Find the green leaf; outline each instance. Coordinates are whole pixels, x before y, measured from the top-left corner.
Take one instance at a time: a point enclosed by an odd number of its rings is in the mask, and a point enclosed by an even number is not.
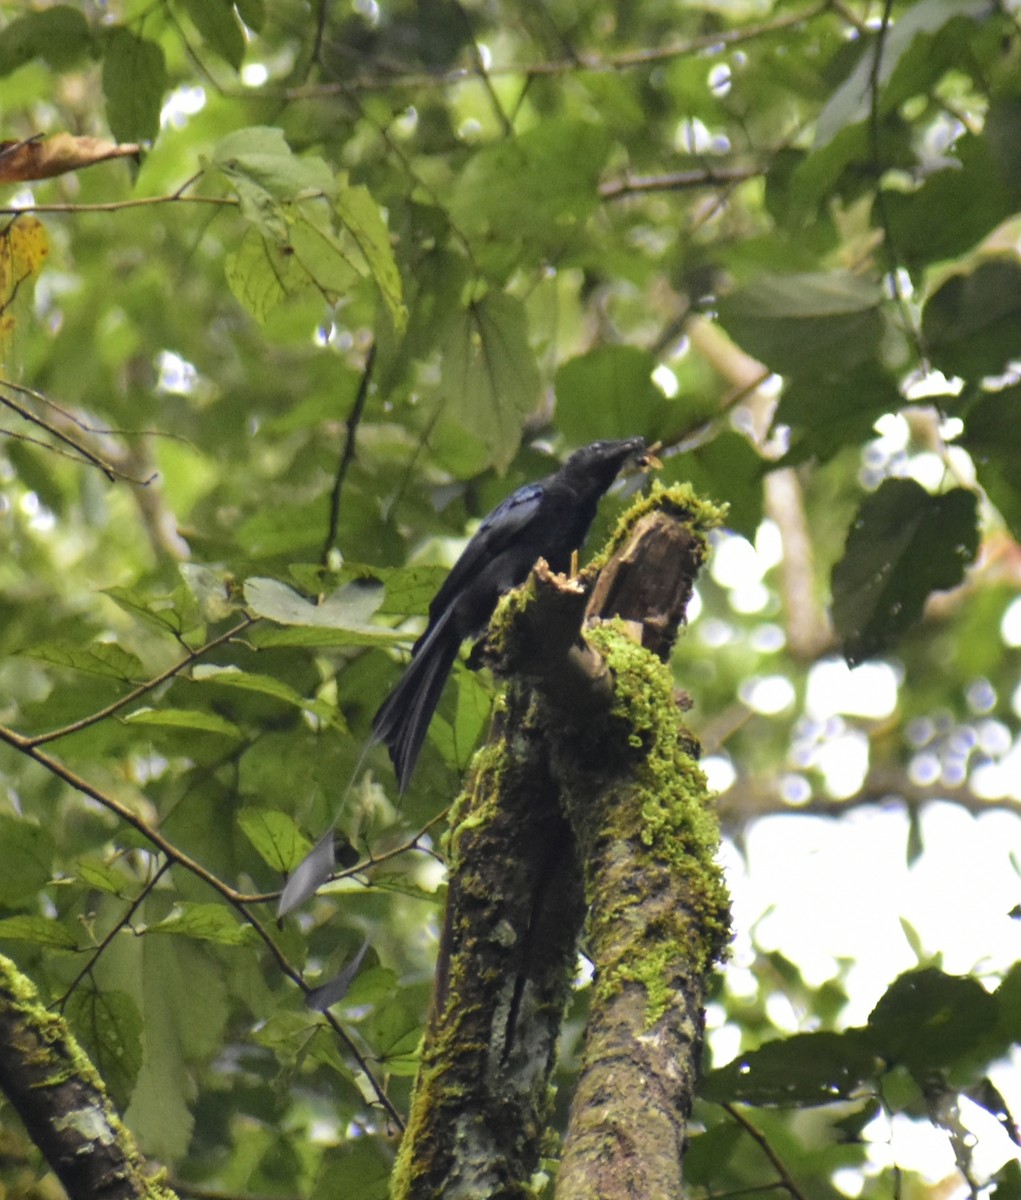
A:
[[[345,1141],[331,1151],[317,1179],[310,1200],[325,1200],[340,1195],[350,1200],[386,1200],[391,1195],[390,1180],[393,1168],[391,1158],[380,1143],[363,1137]],[[996,1200],[1007,1200],[1002,1195]]]
[[[1017,465],[1021,456],[1021,386],[1016,385],[998,392],[982,394],[965,415],[965,429],[959,440],[972,457],[979,481],[1016,539],[1021,540],[1021,480],[1018,475]]]
[[[105,588],[101,591],[124,611],[163,633],[173,635],[176,639],[185,632],[189,615],[185,603],[186,587],[182,583],[181,590],[167,595],[155,596],[141,589],[119,586]]]
[[[138,657],[114,643],[69,643],[44,641],[24,649],[24,656],[97,676],[116,679],[127,683],[140,681],[145,675],[144,669]]]
[[[495,233],[502,239],[526,236],[545,245],[561,245],[599,205],[598,183],[610,149],[609,135],[603,124],[573,119],[551,118],[513,139],[502,140],[477,151],[460,175],[450,204],[454,224],[468,233]]]
[[[242,739],[244,735],[237,725],[213,713],[191,709],[166,708],[162,709],[142,708],[131,713],[123,719],[126,724],[184,730],[214,734],[234,739]]]
[[[36,894],[51,878],[54,844],[50,831],[23,820],[0,814],[0,904],[12,908],[33,907]]]
[[[1014,1159],[1008,1161],[994,1174],[990,1178],[989,1182],[995,1182],[995,1186],[989,1193],[990,1200],[1021,1200],[1021,1163]]]
[[[387,630],[378,630],[368,622],[381,603],[383,588],[370,582],[358,581],[347,585],[319,604],[314,604],[283,583],[274,579],[254,577],[244,581],[244,594],[246,602],[255,614],[284,625],[311,626],[341,630],[352,630],[367,634],[380,634],[383,640],[389,640],[391,636]]]
[[[487,447],[493,463],[500,469],[507,468],[519,446],[523,419],[539,402],[540,376],[528,339],[525,310],[519,301],[505,294],[491,292],[455,315],[443,343],[440,388],[446,399],[444,418]]]
[[[73,950],[77,948],[74,937],[64,925],[52,918],[34,915],[20,915],[0,919],[0,940],[28,941],[38,946],[60,949]]]
[[[850,371],[793,377],[785,383],[774,417],[774,425],[784,425],[790,428],[790,445],[780,464],[784,466],[796,465],[813,458],[826,463],[847,446],[852,446],[870,438],[876,420],[885,413],[898,411],[904,405],[896,382],[878,362],[871,360],[862,363]]]
[[[220,903],[182,903],[170,918],[148,926],[146,933],[151,934],[166,934],[183,935],[224,945],[236,946],[255,943],[258,935],[251,926],[241,923],[230,910]]]
[[[820,1105],[848,1099],[866,1082],[877,1075],[876,1055],[858,1029],[841,1033],[819,1032],[796,1035],[768,1043],[756,1051],[741,1055],[727,1066],[710,1072],[700,1085],[700,1095],[720,1103],[738,1102],[756,1105]]]
[[[87,989],[80,985],[70,996],[64,1013],[119,1107],[126,1105],[137,1080],[142,1063],[142,1018],[135,1001],[126,992],[110,989]]]
[[[272,232],[280,232],[283,226],[278,215],[278,201],[292,202],[304,197],[330,197],[335,187],[334,174],[323,159],[313,156],[302,157],[295,155],[279,128],[258,126],[235,130],[216,144],[211,162],[229,179],[241,202],[243,215],[257,224],[269,214],[272,219]]]
[[[66,69],[92,53],[94,43],[88,24],[80,9],[67,5],[57,5],[52,7],[26,13],[10,21],[0,32],[0,76],[7,76],[36,57],[41,58],[56,70]]]
[[[571,444],[582,445],[600,438],[621,438],[631,436],[640,431],[652,439],[667,433],[680,407],[667,399],[651,378],[658,361],[651,352],[632,346],[608,345],[602,346],[567,361],[557,372],[555,386],[557,399],[556,424]]]
[[[334,207],[337,217],[355,242],[384,301],[396,330],[401,331],[406,327],[408,314],[403,302],[403,287],[386,223],[378,205],[366,188],[342,182],[338,187],[334,199]]]
[[[274,677],[244,671],[237,667],[226,668],[200,664],[193,668],[191,677],[194,682],[210,683],[229,688],[256,693],[278,700],[286,704],[314,714],[326,723],[343,726],[334,707],[324,702],[303,697],[294,688]]]
[[[301,263],[294,256],[289,245],[268,237],[253,225],[247,229],[236,251],[225,258],[225,272],[228,285],[236,298],[258,322],[264,323],[272,311],[289,297],[308,289],[311,285],[308,275]]]
[[[79,881],[86,887],[101,891],[121,898],[128,890],[130,882],[124,873],[108,865],[104,862],[93,859],[79,861],[76,865],[75,872]]]
[[[933,1074],[952,1067],[970,1054],[997,1023],[997,1001],[974,977],[950,976],[934,968],[924,968],[901,975],[878,1002],[868,1019],[869,1043],[888,1063],[906,1066],[921,1085]]]
[[[880,311],[881,293],[876,284],[848,273],[832,272],[815,274],[763,275],[743,290],[722,299],[718,307],[720,321],[745,349],[781,375],[826,374],[851,369],[876,354],[884,327]]]
[[[430,603],[449,572],[446,567],[435,565],[400,567],[381,567],[358,563],[345,563],[340,571],[330,571],[317,564],[291,564],[289,571],[299,585],[308,593],[316,593],[344,584],[366,580],[377,580],[384,585],[383,597],[376,611],[378,615],[396,615],[403,616],[427,613]]]
[[[908,266],[922,266],[961,255],[1017,210],[1021,201],[1017,183],[1005,174],[1003,160],[988,135],[965,134],[955,143],[952,151],[954,159],[941,169],[927,176],[922,186],[912,191],[885,189],[882,194],[882,210],[878,200],[872,223],[878,227],[885,221],[898,256]]]
[[[687,481],[702,496],[725,495],[728,507],[726,525],[753,541],[763,515],[763,478],[765,463],[745,436],[731,431],[725,431],[693,450],[666,459],[662,470],[655,476],[664,486]]]
[[[236,0],[236,8],[242,20],[247,27],[255,32],[260,32],[265,22],[265,9],[264,0]]]
[[[833,620],[848,662],[853,665],[889,649],[920,616],[929,593],[956,586],[963,578],[966,565],[973,561],[978,549],[977,504],[975,493],[959,488],[934,497],[911,479],[887,479],[874,494],[866,497],[850,530],[842,559],[832,568]]]
[[[334,300],[348,293],[366,270],[356,247],[347,245],[331,228],[309,218],[304,211],[306,206],[294,205],[285,210],[288,222],[288,250],[295,256],[311,282],[327,296]]]
[[[241,68],[246,46],[244,33],[231,0],[181,0],[183,6],[208,47],[216,53],[237,71]]]
[[[143,1018],[143,1063],[124,1118],[149,1153],[168,1161],[177,1159],[186,1152],[195,1121],[188,1106],[196,1091],[187,1065],[203,1040],[222,1031],[224,1019],[224,988],[220,978],[212,974],[211,965],[199,956],[190,942],[174,937],[142,937],[134,970],[125,981],[138,989],[135,996]]]
[[[816,122],[815,147],[825,147],[844,127],[866,121],[871,113],[873,80],[878,88],[878,111],[882,115],[911,96],[924,91],[942,75],[962,44],[967,44],[974,22],[990,17],[992,9],[987,0],[922,0],[911,5],[887,30],[882,40],[876,35],[866,44],[855,69],[831,97]],[[878,73],[875,69],[876,52],[882,53]]]
[[[934,365],[946,373],[974,380],[1000,374],[1011,360],[1021,357],[1021,267],[1012,257],[985,261],[971,272],[952,275],[929,299],[923,311],[922,331],[925,344]]]
[[[114,137],[121,142],[154,141],[159,131],[159,116],[168,82],[163,51],[159,45],[135,34],[124,27],[116,26],[107,32],[103,41],[103,89],[106,100],[108,121]]]
[[[238,813],[238,822],[249,841],[269,867],[281,873],[290,871],[302,860],[311,848],[311,844],[300,831],[292,818],[288,814],[274,810],[259,808],[247,808]]]

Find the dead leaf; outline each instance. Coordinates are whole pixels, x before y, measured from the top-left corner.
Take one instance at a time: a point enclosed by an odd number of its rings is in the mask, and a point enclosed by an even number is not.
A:
[[[137,144],[119,144],[103,139],[88,137],[76,137],[67,133],[60,133],[48,138],[39,137],[20,141],[0,141],[0,182],[19,182],[48,178],[115,158],[137,156],[142,148]]]

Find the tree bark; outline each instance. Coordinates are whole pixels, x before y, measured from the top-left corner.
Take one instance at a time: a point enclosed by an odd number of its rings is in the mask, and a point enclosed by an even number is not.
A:
[[[480,656],[511,683],[452,819],[449,846],[450,886],[435,992],[411,1114],[392,1184],[395,1200],[525,1196],[540,1162],[552,1101],[550,1082],[561,1021],[572,990],[577,941],[588,911],[588,947],[596,972],[584,1063],[560,1173],[558,1196],[677,1196],[688,1112],[701,1055],[703,982],[728,938],[727,900],[713,855],[719,838],[691,736],[678,721],[682,706],[665,665],[719,513],[684,488],[660,489],[632,509],[603,558],[576,580],[554,575],[540,562],[527,586],[504,599]]]
[[[147,1176],[131,1136],[118,1117],[91,1062],[77,1044],[62,1017],[43,1008],[33,986],[8,958],[0,955],[0,1088],[18,1113],[28,1133],[60,1181],[71,1200],[131,1200],[142,1196],[155,1200],[176,1200],[173,1191]]]

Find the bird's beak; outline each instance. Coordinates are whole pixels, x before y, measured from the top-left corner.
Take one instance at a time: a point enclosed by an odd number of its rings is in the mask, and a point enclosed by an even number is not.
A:
[[[662,468],[662,462],[656,455],[656,451],[661,448],[662,443],[658,441],[649,446],[635,461],[638,467],[644,472]]]

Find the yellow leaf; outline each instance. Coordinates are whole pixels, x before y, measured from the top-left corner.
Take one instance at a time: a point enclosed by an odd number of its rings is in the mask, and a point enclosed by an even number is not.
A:
[[[44,225],[35,217],[26,215],[13,218],[0,232],[0,356],[6,363],[17,328],[17,314],[19,310],[28,311],[26,307],[30,301],[32,281],[40,272],[49,252],[49,241]]]

